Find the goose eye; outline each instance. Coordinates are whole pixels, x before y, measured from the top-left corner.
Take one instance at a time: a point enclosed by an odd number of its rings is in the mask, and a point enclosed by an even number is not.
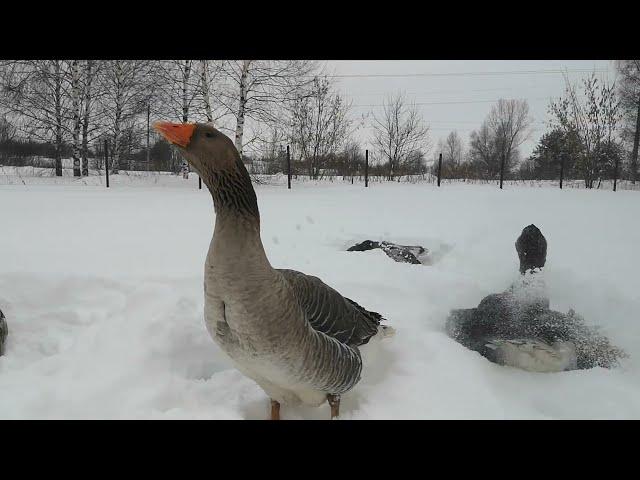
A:
[[[206,137],[211,138],[213,137],[213,134],[209,132],[206,132],[205,135]]]

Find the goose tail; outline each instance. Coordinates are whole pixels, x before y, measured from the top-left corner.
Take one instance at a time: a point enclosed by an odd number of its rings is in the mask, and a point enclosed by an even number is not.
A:
[[[389,325],[380,325],[377,336],[379,335],[381,339],[394,337],[396,334],[396,329]]]
[[[358,347],[361,353],[363,365],[366,368],[370,367],[373,363],[386,356],[384,344],[388,342],[384,341],[396,335],[396,329],[388,325],[384,325],[380,324],[378,327],[377,333],[371,337],[367,343]]]

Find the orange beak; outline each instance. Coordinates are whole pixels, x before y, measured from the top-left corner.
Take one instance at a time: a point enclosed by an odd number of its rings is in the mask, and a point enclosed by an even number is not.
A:
[[[154,128],[167,140],[172,143],[186,148],[189,144],[195,128],[195,124],[183,123],[159,122],[154,124]]]

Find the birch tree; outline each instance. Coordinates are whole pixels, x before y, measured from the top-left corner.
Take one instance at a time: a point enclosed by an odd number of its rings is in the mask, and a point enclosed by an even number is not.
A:
[[[97,102],[101,96],[101,91],[95,87],[99,87],[99,76],[102,70],[103,62],[97,62],[94,60],[88,60],[84,62],[83,77],[82,114],[82,140],[81,145],[82,167],[82,176],[88,176],[88,165],[89,143],[100,133],[101,123],[100,111]]]
[[[233,129],[236,147],[242,159],[243,150],[246,146],[259,138],[259,131],[254,132],[252,138],[246,140],[246,121],[250,119],[254,122],[254,130],[261,124],[267,124],[272,125],[280,121],[280,114],[283,110],[283,105],[294,98],[300,91],[300,87],[309,83],[312,79],[307,76],[316,68],[315,62],[305,61],[279,60],[275,61],[267,60],[237,60],[224,62],[221,68],[225,81],[218,97],[221,104],[229,115],[236,121]]]
[[[403,94],[385,97],[383,105],[383,111],[381,115],[374,115],[373,122],[373,145],[379,151],[380,155],[388,165],[387,180],[393,180],[397,168],[408,156],[412,151],[425,151],[429,145],[429,127],[424,123],[419,109],[414,103],[408,104]]]
[[[80,153],[81,149],[80,140],[81,116],[81,99],[80,76],[80,65],[78,60],[71,60],[71,91],[72,113],[73,117],[72,126],[72,152],[74,176],[81,176]]]
[[[217,98],[213,90],[217,90],[220,86],[215,84],[221,75],[221,62],[206,60],[200,60],[200,94],[202,101],[204,115],[207,122],[214,122],[223,116],[224,112],[218,112],[218,101],[213,99]]]
[[[635,183],[638,175],[638,155],[640,140],[640,60],[622,60],[615,62],[619,76],[618,90],[623,114],[623,139],[631,141],[632,145],[629,162],[629,168],[632,182]]]
[[[187,122],[196,116],[195,108],[197,104],[197,97],[201,94],[202,80],[193,67],[200,64],[192,60],[171,60],[157,62],[155,74],[156,86],[157,113],[176,121]]]

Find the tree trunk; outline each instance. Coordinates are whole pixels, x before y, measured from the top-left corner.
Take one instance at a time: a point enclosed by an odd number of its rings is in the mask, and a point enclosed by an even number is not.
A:
[[[120,146],[120,117],[119,106],[116,106],[116,119],[114,128],[113,145],[111,152],[111,174],[119,174]]]
[[[62,161],[61,154],[62,156],[61,147],[61,135],[59,131],[57,131],[56,134],[55,158],[55,164],[56,176],[62,176]]]
[[[184,123],[188,122],[189,109],[188,92],[188,84],[191,71],[191,60],[185,60],[184,73],[183,71],[182,94],[182,122]]]
[[[80,81],[78,60],[72,60],[72,98],[73,120],[73,126],[72,137],[73,141],[72,148],[73,166],[74,176],[81,177],[80,152],[80,90],[79,81]]]
[[[189,113],[188,84],[191,71],[191,60],[185,60],[185,65],[183,74],[182,95],[182,120],[183,124],[188,122]],[[189,170],[189,165],[187,162],[183,162],[182,167],[183,178],[188,179]]]
[[[62,80],[61,78],[60,65],[59,61],[55,61],[55,115],[56,119],[55,134],[56,153],[55,164],[56,176],[62,176],[62,143],[63,139],[62,130],[62,120],[61,87]]]
[[[235,145],[239,153],[241,160],[242,158],[243,140],[246,104],[247,102],[246,93],[249,68],[251,61],[249,60],[244,60],[241,73],[240,84],[240,88],[239,107],[237,117],[237,122],[235,136]]]
[[[86,68],[84,104],[84,116],[82,124],[82,176],[88,176],[88,134],[91,106],[91,92],[93,60],[88,60]]]
[[[120,135],[122,111],[123,108],[122,103],[123,102],[122,69],[120,62],[116,63],[116,84],[115,107],[115,115],[114,130],[113,147],[111,151],[112,162],[111,169],[111,173],[118,174],[119,172],[120,150]]]
[[[202,93],[204,104],[205,114],[208,122],[213,122],[213,118],[210,100],[209,78],[208,75],[208,61],[204,60],[201,63],[202,72],[201,81],[201,85]]]
[[[113,149],[111,155],[112,158],[111,171],[112,174],[119,174],[120,156],[120,133],[118,129],[114,136]]]

